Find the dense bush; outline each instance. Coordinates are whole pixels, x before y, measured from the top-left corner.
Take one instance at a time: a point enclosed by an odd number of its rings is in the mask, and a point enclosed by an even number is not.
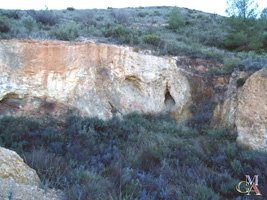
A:
[[[109,37],[115,39],[121,44],[128,44],[135,45],[139,44],[139,38],[138,38],[140,34],[137,30],[129,28],[123,25],[117,25],[113,26],[103,27],[102,32],[105,37]]]
[[[201,199],[230,199],[237,198],[241,195],[234,190],[238,181],[245,180],[245,174],[259,175],[260,181],[259,189],[263,196],[267,195],[265,189],[267,174],[267,163],[266,156],[258,152],[241,149],[236,143],[236,134],[227,129],[213,130],[206,130],[199,134],[198,130],[193,130],[187,127],[179,127],[169,115],[157,115],[132,113],[124,116],[122,120],[115,118],[108,121],[104,121],[97,118],[84,118],[77,116],[68,116],[63,124],[58,123],[55,119],[51,118],[44,125],[31,119],[7,117],[0,118],[0,145],[18,152],[25,160],[28,165],[36,169],[44,185],[64,189],[69,199]]]
[[[89,11],[83,11],[78,18],[78,21],[83,25],[87,27],[93,26],[97,26],[95,25],[97,24],[95,19],[94,18],[95,16],[93,12]]]
[[[193,114],[193,117],[189,119],[185,122],[188,126],[198,130],[201,133],[206,131],[209,129],[209,125],[211,121],[213,113],[214,107],[215,109],[215,105],[209,98],[206,98],[202,99],[198,99],[198,105],[192,104],[190,105],[190,109]]]
[[[4,10],[0,9],[0,15],[5,16],[5,17],[17,20],[20,19],[22,12],[19,10]]]
[[[36,21],[41,23],[45,25],[49,25],[51,26],[55,25],[58,21],[58,17],[53,14],[53,11],[45,10],[38,11],[38,12],[34,10],[30,10],[28,11],[29,15],[30,15],[34,18],[35,18]]]
[[[129,24],[130,19],[128,13],[125,12],[120,10],[113,10],[111,14],[114,18],[116,23],[119,24],[123,24],[125,25]]]
[[[76,39],[79,35],[78,31],[78,27],[76,23],[73,21],[71,21],[68,23],[57,26],[53,29],[51,30],[50,35],[53,38],[55,38],[59,40],[63,40],[72,41]]]
[[[180,9],[176,7],[174,7],[170,13],[169,19],[168,23],[169,21],[169,28],[173,30],[174,31],[175,31],[180,28],[184,26],[185,25],[185,21],[182,14]]]
[[[246,53],[245,52],[241,52],[237,54],[236,55],[229,58],[225,58],[223,64],[224,62],[223,69],[224,71],[230,73],[234,71],[234,70],[247,71],[256,71],[261,69],[262,68],[267,66],[267,58],[266,54],[258,55],[254,52],[250,52]]]
[[[21,19],[23,25],[27,31],[28,33],[32,32],[34,28],[36,25],[36,21],[33,17],[29,16],[23,16]]]
[[[2,32],[3,33],[7,33],[10,29],[7,24],[3,21],[4,20],[0,18],[0,34]]]
[[[236,83],[237,85],[237,87],[241,87],[245,84],[246,80],[246,78],[239,78]]]
[[[74,11],[76,9],[72,7],[67,7],[67,10],[70,11]]]
[[[148,34],[143,36],[143,40],[145,43],[154,47],[159,47],[159,46],[161,43],[161,39],[159,35],[153,34]]]
[[[147,16],[148,15],[150,14],[147,12],[142,12],[144,11],[138,13],[138,17],[142,17],[142,18]]]
[[[117,39],[119,39],[119,38],[127,36],[129,33],[129,31],[125,26],[119,25],[115,26],[111,29],[111,36]]]

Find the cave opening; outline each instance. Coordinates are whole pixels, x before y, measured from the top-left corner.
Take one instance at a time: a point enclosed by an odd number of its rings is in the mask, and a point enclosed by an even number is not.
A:
[[[171,111],[173,107],[174,107],[176,103],[172,96],[171,95],[168,89],[165,94],[165,98],[164,103],[167,111]]]

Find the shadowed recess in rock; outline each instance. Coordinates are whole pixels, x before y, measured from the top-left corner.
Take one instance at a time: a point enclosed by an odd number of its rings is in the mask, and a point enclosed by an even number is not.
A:
[[[14,93],[9,93],[5,95],[2,99],[1,101],[0,99],[0,103],[6,104],[12,106],[17,106],[17,107],[23,104],[24,103],[22,98],[19,98],[19,95]]]
[[[168,111],[171,111],[172,109],[175,105],[175,101],[168,90],[167,91],[165,95],[165,98],[164,103],[166,107],[167,112]]]

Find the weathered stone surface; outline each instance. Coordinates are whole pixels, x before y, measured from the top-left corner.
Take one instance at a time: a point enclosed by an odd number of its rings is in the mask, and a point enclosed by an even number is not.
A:
[[[119,116],[132,111],[138,111],[142,113],[155,113],[165,111],[169,111],[173,113],[179,121],[185,120],[191,114],[188,110],[191,100],[191,89],[188,81],[182,69],[176,66],[176,60],[168,57],[160,57],[134,52],[130,47],[120,47],[112,45],[89,43],[76,43],[49,41],[25,41],[11,40],[9,41],[1,41],[0,46],[0,115],[10,114],[15,115],[39,115],[48,112],[56,116],[70,110],[85,116],[96,116],[104,119],[108,119],[115,115]]]
[[[85,43],[76,43],[53,41],[36,41],[2,40],[0,44],[0,116],[9,114],[17,116],[34,116],[38,117],[48,113],[56,117],[70,113],[79,114],[85,116],[96,116],[106,120],[114,116],[120,116],[132,111],[137,111],[145,113],[171,112],[180,123],[192,116],[189,107],[193,102],[196,106],[201,106],[202,99],[208,99],[212,102],[217,104],[213,114],[212,126],[217,128],[224,127],[231,127],[238,131],[238,142],[247,145],[255,149],[266,149],[266,114],[266,80],[264,76],[264,69],[250,77],[243,87],[237,88],[236,82],[239,78],[248,77],[249,73],[234,73],[231,78],[227,76],[216,76],[210,77],[205,75],[211,65],[221,69],[221,65],[198,59],[189,59],[185,57],[161,57],[150,55],[140,52],[135,52],[132,48],[103,44],[97,44],[93,42]]]
[[[264,68],[259,71],[249,76],[249,73],[241,72],[234,72],[231,77],[229,83],[228,88],[223,98],[225,100],[220,104],[218,104],[214,111],[213,118],[213,125],[215,128],[228,127],[232,128],[236,130],[238,134],[237,142],[241,145],[245,146],[248,148],[263,151],[267,151],[267,69]],[[242,87],[237,88],[237,80],[241,78],[247,79],[245,83]]]
[[[243,87],[241,91],[238,95],[238,106],[236,114],[236,118],[235,123],[237,128],[238,134],[237,142],[250,148],[259,150],[263,151],[267,151],[267,68],[264,68],[259,71],[254,73],[253,75],[248,78]]]
[[[25,184],[23,183],[19,183],[13,182],[15,181],[10,178],[0,178],[0,199],[3,200],[8,200],[12,199],[17,200],[62,200],[67,199],[65,194],[61,191],[60,190],[48,189],[44,189],[46,190],[37,187],[37,186]]]
[[[27,166],[19,155],[13,151],[0,147],[0,178],[9,178],[13,180],[18,183],[23,183],[38,186],[40,181],[38,176],[36,173],[36,171]]]
[[[235,125],[236,117],[236,112],[238,105],[238,95],[243,87],[238,88],[237,85],[237,80],[241,78],[246,78],[250,75],[249,74],[245,72],[233,72],[230,78],[229,83],[225,85],[226,87],[226,91],[224,94],[220,95],[221,100],[218,103],[213,113],[213,119],[211,125],[215,128],[229,127],[233,129],[236,129],[236,123]]]

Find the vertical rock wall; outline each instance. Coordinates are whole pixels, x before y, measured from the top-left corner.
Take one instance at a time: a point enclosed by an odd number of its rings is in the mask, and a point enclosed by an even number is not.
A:
[[[46,41],[22,41],[13,40],[9,41],[1,41],[0,46],[0,99],[1,103],[0,108],[0,114],[27,115],[41,115],[48,112],[58,116],[62,114],[67,110],[75,112],[85,116],[95,116],[105,119],[109,119],[115,115],[119,116],[132,111],[138,111],[142,113],[155,113],[165,111],[169,111],[173,113],[180,122],[186,119],[188,114],[187,108],[191,100],[191,90],[187,79],[183,74],[180,68],[177,67],[174,59],[167,57],[160,57],[134,52],[130,47],[120,47],[111,45],[90,43],[77,43]]]

